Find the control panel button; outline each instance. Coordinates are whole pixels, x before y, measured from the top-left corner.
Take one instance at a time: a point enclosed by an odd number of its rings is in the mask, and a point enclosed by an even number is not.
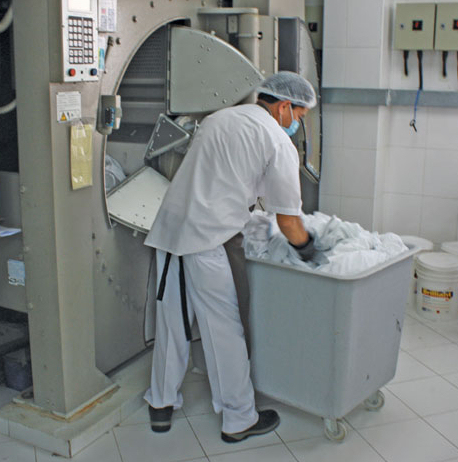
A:
[[[72,77],[76,75],[76,70],[73,68],[72,68],[68,70],[68,75]]]
[[[92,68],[90,71],[90,75],[92,76],[96,76],[98,72],[96,68]]]

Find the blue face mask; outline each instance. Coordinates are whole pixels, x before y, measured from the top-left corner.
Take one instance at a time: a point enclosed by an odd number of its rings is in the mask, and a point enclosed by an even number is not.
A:
[[[283,127],[282,125],[283,130],[285,131],[287,135],[291,137],[296,133],[299,128],[300,125],[298,121],[295,119],[294,118],[291,106],[288,107],[290,107],[291,117],[292,121],[289,127]]]

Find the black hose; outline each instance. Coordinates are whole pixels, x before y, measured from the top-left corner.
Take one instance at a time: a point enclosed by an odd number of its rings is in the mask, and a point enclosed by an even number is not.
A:
[[[409,52],[408,50],[404,50],[403,54],[404,60],[404,72],[405,76],[408,76],[409,72],[408,71],[408,62]]]
[[[423,90],[423,65],[422,67],[423,52],[422,50],[418,50],[417,53],[419,69],[419,90]]]
[[[442,54],[442,74],[445,79],[447,76],[447,65],[448,51],[443,51]]]

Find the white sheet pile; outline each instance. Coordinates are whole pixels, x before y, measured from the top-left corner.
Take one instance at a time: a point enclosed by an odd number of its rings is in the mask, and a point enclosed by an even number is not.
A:
[[[308,215],[302,214],[301,218],[305,227],[313,237],[317,251],[311,261],[303,262],[284,236],[280,231],[276,222],[275,215],[256,210],[252,213],[252,217],[243,231],[245,252],[247,257],[253,257],[305,268],[316,269],[330,274],[343,276],[354,275],[386,261],[403,252],[408,250],[399,236],[393,233],[381,234],[364,230],[359,224],[343,221],[335,216],[331,217],[320,212]]]

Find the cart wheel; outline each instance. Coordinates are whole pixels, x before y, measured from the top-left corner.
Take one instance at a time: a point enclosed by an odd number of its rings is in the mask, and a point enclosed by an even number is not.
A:
[[[364,405],[366,409],[367,410],[372,411],[376,411],[383,407],[385,402],[385,398],[383,393],[381,393],[383,392],[379,390],[375,393],[369,398],[364,401]]]
[[[324,431],[325,435],[328,439],[332,441],[341,442],[345,439],[347,432],[346,427],[344,423],[338,420],[325,418],[324,421]]]

